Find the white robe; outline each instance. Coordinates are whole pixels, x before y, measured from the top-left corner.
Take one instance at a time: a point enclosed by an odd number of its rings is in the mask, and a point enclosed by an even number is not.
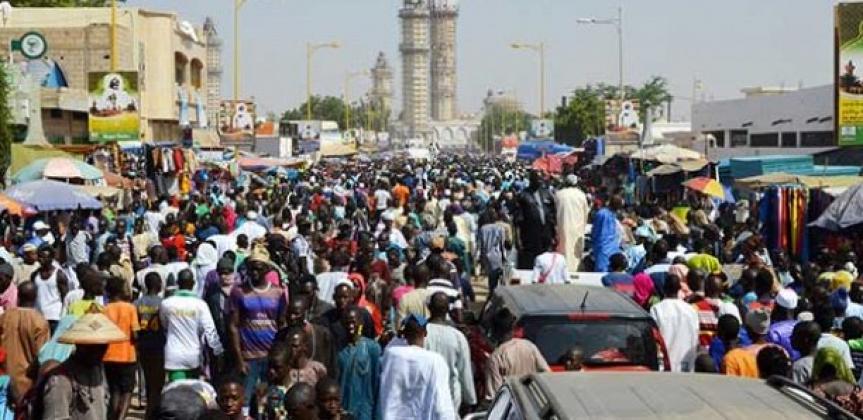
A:
[[[652,307],[650,313],[658,325],[659,329],[667,348],[669,360],[672,372],[689,372],[693,371],[698,348],[699,325],[698,316],[694,308],[689,304],[679,299],[670,299],[666,298]]]
[[[449,382],[450,376],[449,368],[444,358],[437,353],[414,346],[395,346],[389,345],[383,355],[379,405],[383,420],[454,420],[458,418],[454,409]]]
[[[584,250],[586,226],[590,208],[585,194],[579,188],[571,187],[558,191],[555,196],[556,201],[558,236],[559,241],[558,251],[565,256],[567,268],[570,272],[578,272]]]

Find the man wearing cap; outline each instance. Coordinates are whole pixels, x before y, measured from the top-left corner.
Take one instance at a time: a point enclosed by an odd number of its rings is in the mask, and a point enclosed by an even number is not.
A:
[[[103,357],[107,350],[108,344],[129,339],[115,324],[102,314],[86,314],[77,321],[58,339],[60,343],[76,345],[76,351],[57,368],[49,372],[41,385],[30,418],[37,419],[101,420],[108,419],[107,388],[103,373]]]
[[[258,222],[259,216],[257,212],[251,210],[246,213],[246,222],[233,231],[230,235],[234,238],[241,234],[245,234],[247,237],[250,243],[260,238],[264,237],[267,233],[267,229]]]
[[[796,360],[800,358],[800,354],[792,345],[791,339],[795,325],[797,324],[795,313],[798,303],[798,294],[792,289],[786,288],[779,291],[775,299],[775,304],[774,308],[771,312],[771,324],[766,338],[767,342],[781,346],[791,356],[791,360]]]
[[[46,319],[34,308],[36,297],[35,285],[29,281],[21,284],[18,293],[18,307],[7,308],[5,312],[0,316],[0,342],[7,355],[5,367],[11,377],[13,394],[17,400],[23,397],[30,388],[35,378],[33,374],[38,363],[37,358],[38,350],[50,339],[50,330]],[[0,269],[0,278],[8,278],[8,264],[4,264]]]
[[[39,267],[37,252],[38,248],[35,244],[27,242],[21,247],[21,261],[16,266],[16,274],[15,281],[16,285],[30,280],[32,275]]]
[[[768,345],[765,339],[766,334],[769,332],[770,322],[770,311],[764,308],[757,308],[746,313],[745,320],[745,329],[753,343],[745,347],[732,349],[724,357],[722,371],[725,375],[753,378],[759,378],[759,371],[757,365],[756,358],[759,351],[763,348]]]
[[[443,357],[436,353],[423,348],[427,333],[427,320],[423,315],[411,314],[402,322],[400,335],[406,341],[406,345],[391,345],[386,348],[382,361],[380,396],[380,409],[383,420],[399,420],[426,419],[455,420],[457,416],[452,400],[449,382],[450,375],[448,366]]]
[[[572,173],[566,177],[567,187],[557,192],[555,196],[557,215],[557,235],[559,242],[557,250],[564,255],[568,271],[578,272],[584,249],[585,231],[590,208],[585,194],[577,187],[578,177]]]
[[[33,244],[37,248],[44,243],[46,243],[53,246],[55,239],[50,227],[50,226],[43,221],[38,219],[32,226],[33,233],[33,237],[28,241],[29,244]]]

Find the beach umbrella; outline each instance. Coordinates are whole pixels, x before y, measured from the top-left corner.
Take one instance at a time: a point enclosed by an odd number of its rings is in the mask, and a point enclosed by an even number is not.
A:
[[[27,214],[35,214],[37,213],[35,209],[8,196],[6,194],[0,193],[0,212],[6,211],[13,215],[20,216]]]
[[[692,190],[714,197],[725,199],[725,190],[720,182],[714,179],[706,177],[697,177],[686,181],[682,185]]]
[[[849,188],[835,199],[810,226],[820,227],[832,231],[837,231],[851,227],[856,225],[863,224],[863,184],[859,184]]]
[[[86,209],[99,209],[103,206],[100,201],[92,197],[78,187],[70,184],[49,180],[39,180],[16,185],[6,190],[6,195],[16,201],[30,205],[39,211]]]
[[[96,180],[103,178],[103,174],[101,170],[84,162],[69,158],[61,157],[53,157],[51,158],[37,159],[18,171],[12,178],[13,182],[19,183],[38,180],[46,178]]]

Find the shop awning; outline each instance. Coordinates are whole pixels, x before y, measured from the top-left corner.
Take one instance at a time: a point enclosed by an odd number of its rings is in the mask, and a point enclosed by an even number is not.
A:
[[[809,188],[847,188],[851,186],[863,183],[863,177],[859,176],[813,176],[797,175],[780,172],[738,179],[735,183],[738,187],[753,189],[769,187],[773,185],[794,184],[798,184],[803,185]]]

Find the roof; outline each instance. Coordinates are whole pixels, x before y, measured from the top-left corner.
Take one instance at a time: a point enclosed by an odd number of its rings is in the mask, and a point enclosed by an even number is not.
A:
[[[658,373],[599,373],[580,372],[576,373],[558,373],[534,375],[520,380],[513,378],[509,382],[517,381],[528,388],[515,383],[514,387],[522,398],[533,394],[530,384],[533,378],[549,400],[551,406],[563,412],[557,413],[559,419],[624,419],[628,418],[649,419],[681,418],[705,420],[716,419],[810,419],[818,417],[818,413],[805,408],[783,391],[759,380],[719,375]]]
[[[527,315],[563,315],[582,311],[581,306],[584,302],[583,312],[594,313],[601,312],[616,316],[648,318],[649,314],[631,300],[619,293],[607,288],[601,287],[566,284],[531,284],[499,287],[495,290],[495,294],[501,297],[510,311],[518,318]]]

